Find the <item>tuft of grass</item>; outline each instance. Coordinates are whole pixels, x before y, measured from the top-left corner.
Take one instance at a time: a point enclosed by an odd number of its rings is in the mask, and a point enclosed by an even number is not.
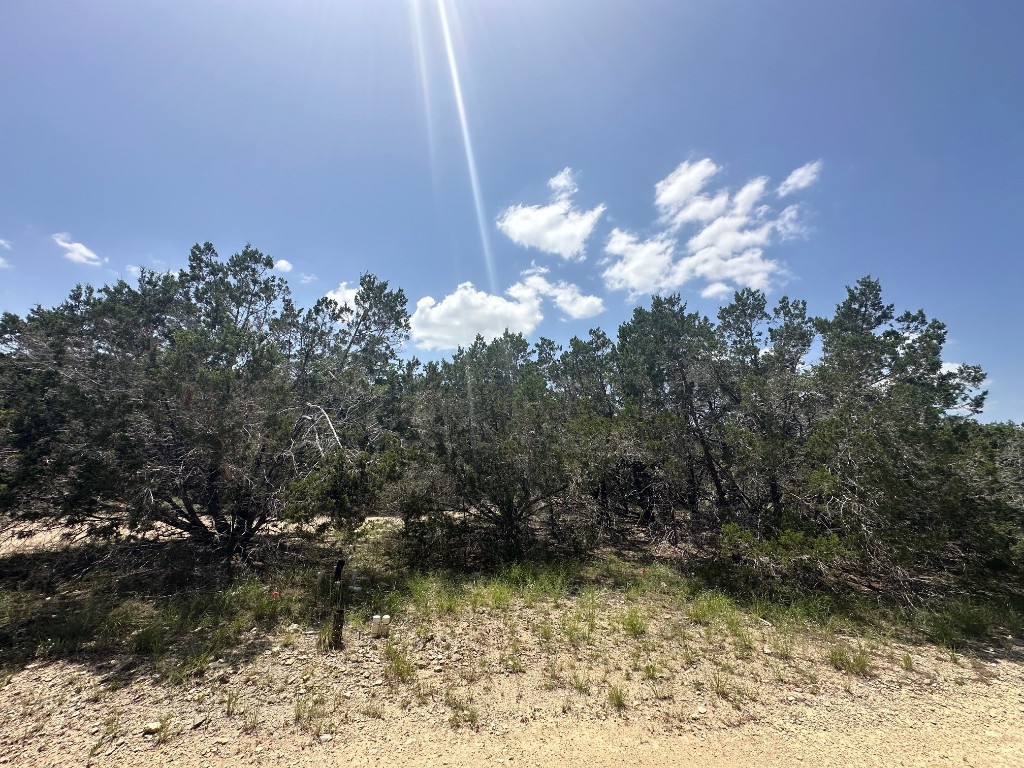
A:
[[[738,611],[727,615],[725,622],[728,630],[733,639],[734,647],[736,654],[741,657],[748,657],[754,648],[753,638]]]
[[[573,646],[578,646],[585,642],[589,642],[591,635],[588,626],[575,615],[566,615],[561,622],[561,630],[567,642]]]
[[[163,713],[158,720],[160,725],[155,735],[155,740],[157,744],[163,744],[168,741],[172,734],[171,724],[174,716],[170,713]]]
[[[627,706],[625,691],[619,686],[611,685],[608,690],[607,697],[608,702],[615,710],[620,711],[624,710]]]
[[[870,674],[870,655],[864,647],[859,645],[857,649],[852,649],[845,645],[835,645],[830,648],[828,656],[829,661],[836,670],[863,677]]]
[[[294,722],[300,730],[318,736],[326,732],[330,723],[331,712],[327,698],[321,690],[305,692],[296,697],[294,708]]]
[[[385,666],[385,674],[390,680],[403,683],[412,680],[415,674],[415,669],[405,646],[389,639],[384,648]]]
[[[574,671],[569,678],[569,685],[579,693],[586,695],[591,694],[591,683],[590,678]]]
[[[909,653],[904,653],[901,658],[900,663],[903,670],[909,672],[913,670],[913,659]]]
[[[624,630],[633,637],[638,638],[646,634],[648,630],[649,621],[648,616],[639,609],[635,607],[631,607],[620,617],[620,621]]]
[[[444,698],[445,705],[452,711],[448,721],[453,730],[465,725],[476,729],[479,723],[479,711],[470,701],[452,691],[445,691]]]
[[[554,639],[554,627],[549,621],[545,621],[536,626],[536,630],[539,638],[546,646],[552,643]]]
[[[261,723],[260,710],[258,706],[253,706],[246,709],[243,714],[242,730],[246,733],[252,733],[256,731]]]
[[[359,711],[365,716],[372,719],[384,719],[384,711],[383,707],[379,702],[371,701],[364,705]]]
[[[227,717],[232,717],[240,711],[239,702],[240,698],[239,693],[235,690],[228,690],[225,702],[225,713]]]
[[[88,755],[90,758],[94,757],[106,746],[113,743],[122,733],[121,725],[120,712],[116,710],[105,718],[103,726],[103,731],[99,739],[90,749]]]
[[[738,614],[737,608],[729,596],[716,590],[710,590],[702,592],[695,596],[689,607],[689,614],[692,620],[703,625],[709,625],[719,622],[735,621]]]

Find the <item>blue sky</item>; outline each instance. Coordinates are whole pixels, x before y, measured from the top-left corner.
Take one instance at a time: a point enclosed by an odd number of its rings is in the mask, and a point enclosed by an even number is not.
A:
[[[857,277],[874,274],[897,309],[921,309],[949,325],[948,362],[980,363],[990,376],[987,418],[1024,421],[1024,313],[1020,226],[1024,204],[1024,6],[1019,2],[848,2],[532,0],[296,0],[65,2],[0,4],[0,309],[22,313],[34,304],[57,304],[79,281],[99,284],[130,276],[134,267],[179,268],[193,243],[210,240],[226,256],[249,242],[280,261],[300,305],[334,290],[341,297],[367,270],[405,289],[414,315],[412,353],[428,358],[473,335],[505,327],[563,342],[598,325],[610,333],[654,292],[680,292],[692,307],[712,315],[734,288],[747,285],[808,300],[811,313],[827,314]]]

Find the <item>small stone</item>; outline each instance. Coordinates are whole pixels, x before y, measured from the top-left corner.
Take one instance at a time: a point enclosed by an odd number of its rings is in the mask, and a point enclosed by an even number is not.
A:
[[[193,722],[191,727],[193,730],[199,728],[207,722],[209,716],[204,714],[205,715],[199,715]]]
[[[156,734],[160,732],[162,727],[161,723],[158,721],[150,721],[145,724],[142,731],[144,735],[152,735]]]
[[[763,653],[767,655],[771,655],[772,654],[772,650],[770,646],[766,644],[763,648]]]
[[[321,743],[327,743],[333,740],[333,735],[329,734],[324,734],[320,736],[320,739]]]
[[[706,714],[707,712],[707,708],[703,705],[698,707],[697,712],[700,714]]]

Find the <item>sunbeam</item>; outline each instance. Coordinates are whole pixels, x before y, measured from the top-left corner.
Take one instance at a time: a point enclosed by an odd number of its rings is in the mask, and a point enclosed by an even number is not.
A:
[[[436,188],[437,181],[436,147],[435,143],[433,119],[433,111],[431,102],[430,85],[427,67],[425,43],[423,32],[423,23],[419,0],[412,0],[411,5],[413,17],[412,22],[414,41],[417,57],[417,65],[424,105],[424,115],[432,176]]]
[[[488,223],[485,216],[483,202],[461,86],[460,78],[444,0],[436,0],[439,14],[453,88],[460,124],[479,231],[491,292],[498,292],[488,234]]]

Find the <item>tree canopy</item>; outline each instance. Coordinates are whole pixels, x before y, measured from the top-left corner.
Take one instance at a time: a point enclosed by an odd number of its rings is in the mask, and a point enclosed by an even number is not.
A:
[[[824,579],[858,566],[898,578],[919,568],[1024,567],[1024,428],[979,423],[984,375],[978,367],[944,363],[945,325],[919,311],[896,312],[873,277],[858,280],[828,318],[808,316],[806,302],[782,296],[771,307],[764,293],[744,288],[712,319],[689,309],[679,295],[655,296],[610,336],[598,328],[562,347],[545,338],[532,345],[518,333],[476,342],[426,366],[402,355],[410,327],[405,294],[366,274],[351,306],[323,298],[310,309],[298,309],[269,257],[250,246],[224,260],[207,244],[192,248],[187,268],[175,273],[142,272],[136,283],[76,288],[61,305],[0,320],[0,523],[82,524],[94,535],[115,536],[161,524],[222,553],[244,553],[262,528],[283,518],[349,526],[373,509],[400,514],[425,556],[519,559],[538,546],[587,547],[624,526],[640,526],[666,542],[761,579]]]

